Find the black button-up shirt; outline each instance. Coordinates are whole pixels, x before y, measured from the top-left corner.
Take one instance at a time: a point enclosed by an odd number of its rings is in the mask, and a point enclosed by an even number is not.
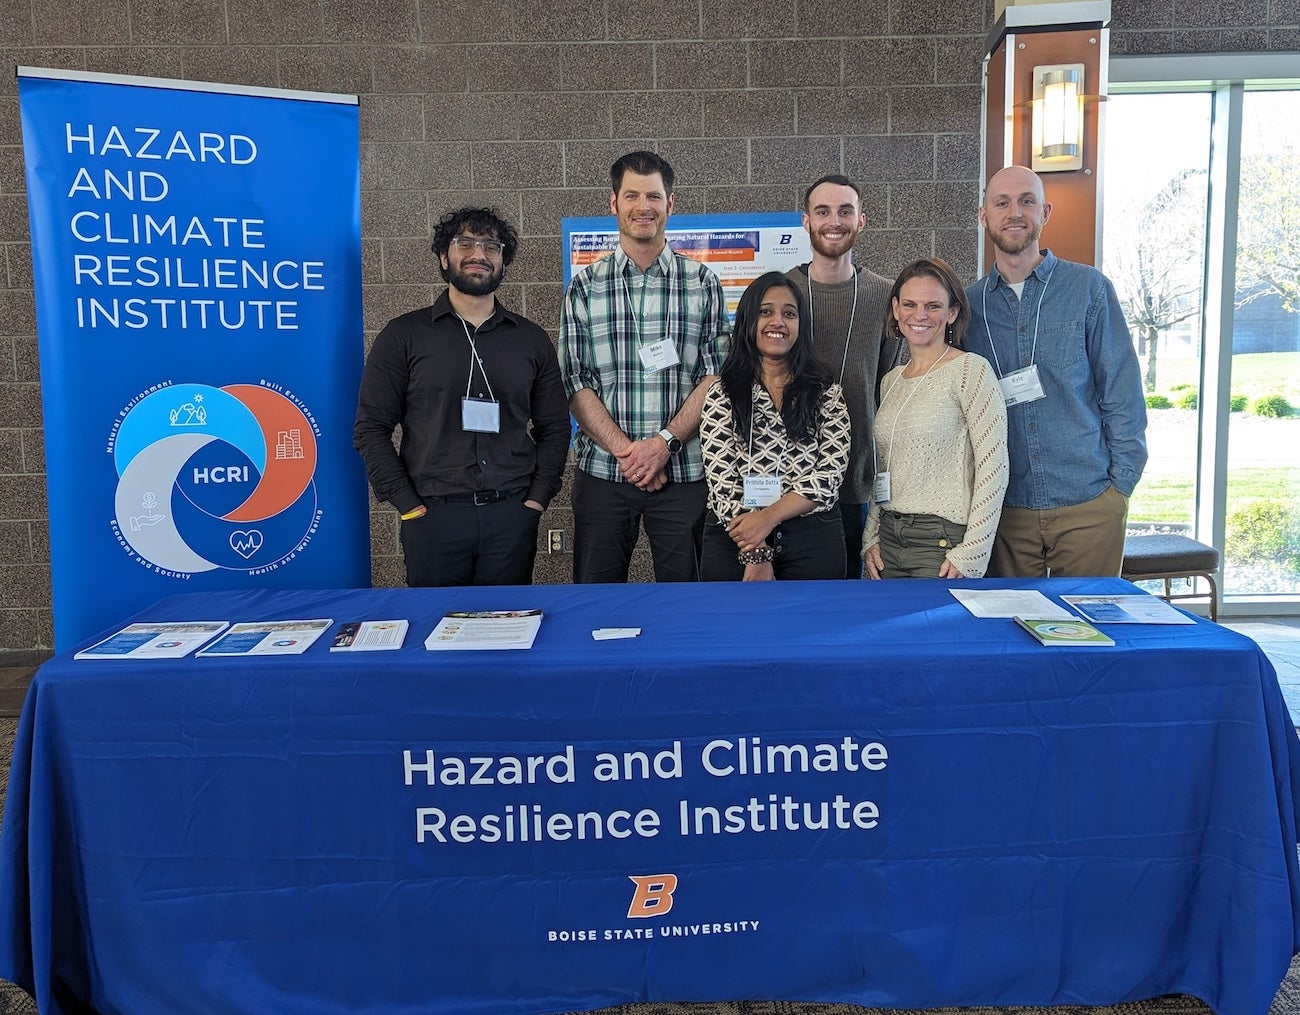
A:
[[[389,322],[377,337],[363,371],[353,441],[365,462],[368,477],[377,498],[391,503],[401,514],[416,509],[425,498],[492,490],[527,488],[526,497],[546,506],[560,488],[571,433],[567,406],[554,347],[544,329],[496,304],[492,316],[476,329],[470,328],[484,370],[474,360],[464,322],[454,313],[446,290],[431,307],[407,313]],[[468,432],[462,429],[462,400],[468,392],[471,398],[496,399],[500,406],[500,433]],[[395,449],[391,438],[398,424],[402,430],[400,447]]]

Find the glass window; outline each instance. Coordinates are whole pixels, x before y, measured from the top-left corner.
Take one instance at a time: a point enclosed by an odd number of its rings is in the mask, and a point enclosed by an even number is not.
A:
[[[1271,595],[1300,593],[1300,397],[1300,91],[1248,91],[1243,95],[1233,321],[1223,577],[1225,594]]]
[[[1198,390],[1201,366],[1201,320],[1212,102],[1208,92],[1114,95],[1107,104],[1103,215],[1103,272],[1112,280],[1123,307],[1142,367],[1148,407],[1148,466],[1130,502],[1130,532],[1191,532],[1195,518],[1197,467]]]

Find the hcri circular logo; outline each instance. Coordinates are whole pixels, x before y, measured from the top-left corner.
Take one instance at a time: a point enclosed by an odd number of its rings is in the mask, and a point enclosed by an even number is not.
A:
[[[313,478],[317,461],[317,443],[312,422],[299,403],[266,386],[177,384],[164,386],[133,403],[121,418],[112,447],[118,479],[115,498],[115,526],[119,538],[157,570],[182,574],[220,569],[247,570],[275,566],[296,552],[311,535],[317,515],[317,497]]]

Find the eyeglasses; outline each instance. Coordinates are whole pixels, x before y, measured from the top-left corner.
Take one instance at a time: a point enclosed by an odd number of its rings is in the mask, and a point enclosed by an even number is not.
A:
[[[470,253],[478,246],[487,256],[501,256],[505,245],[498,240],[478,238],[461,235],[452,238],[451,246],[464,253]]]

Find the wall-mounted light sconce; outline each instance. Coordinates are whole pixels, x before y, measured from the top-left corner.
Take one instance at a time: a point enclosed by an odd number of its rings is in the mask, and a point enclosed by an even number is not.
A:
[[[1083,86],[1084,64],[1076,63],[1035,67],[1033,71],[1032,132],[1032,168],[1038,172],[1080,170],[1083,165]]]

